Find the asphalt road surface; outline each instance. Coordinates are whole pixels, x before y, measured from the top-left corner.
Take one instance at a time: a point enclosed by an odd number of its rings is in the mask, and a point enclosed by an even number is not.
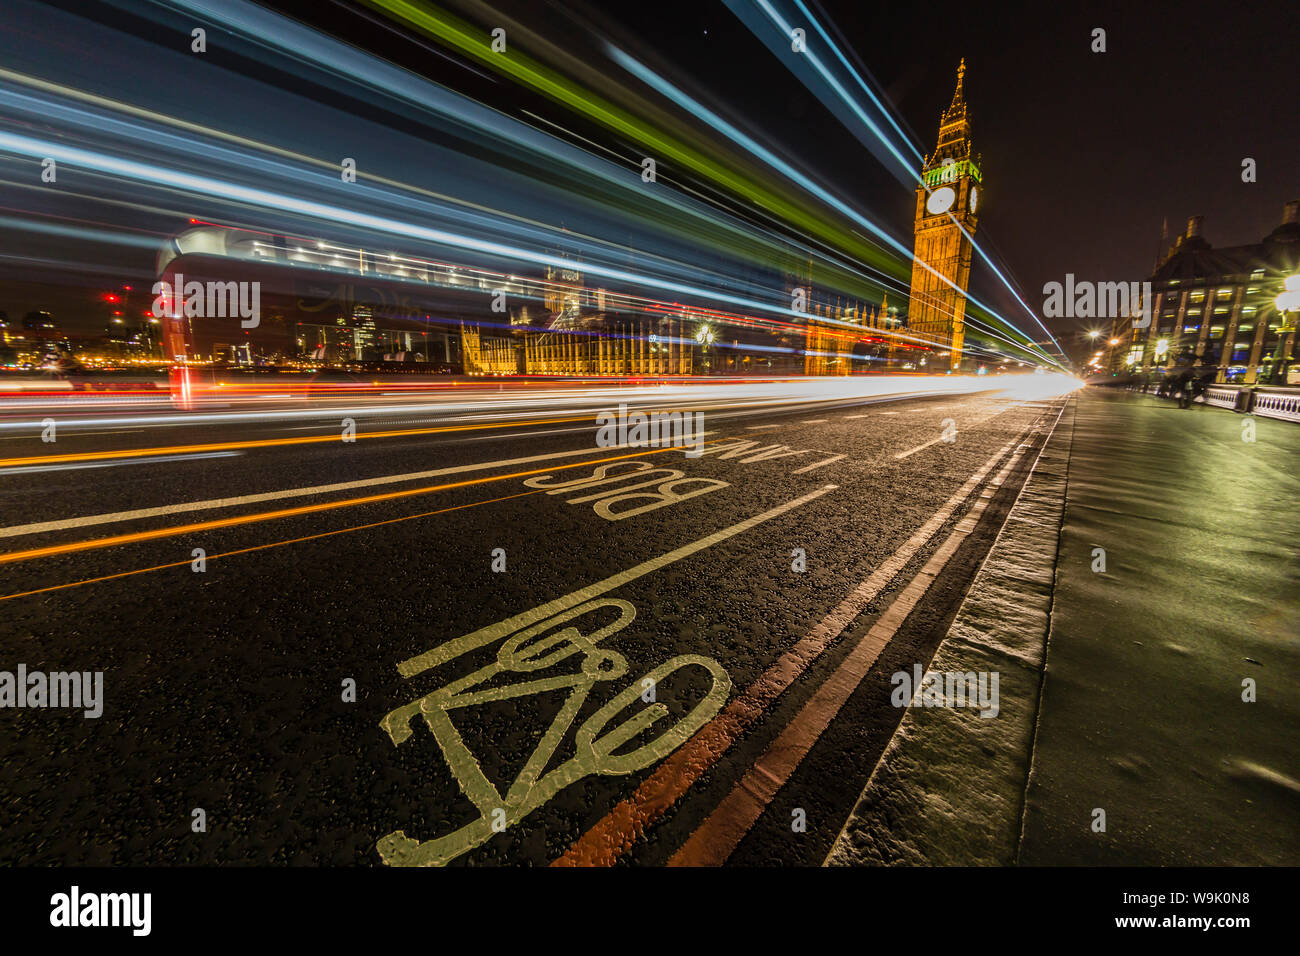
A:
[[[346,441],[339,407],[286,403],[218,408],[200,418],[153,410],[56,413],[56,442],[14,417],[0,434],[0,670],[103,672],[103,716],[89,719],[75,709],[7,709],[0,741],[0,861],[33,864],[821,864],[903,711],[890,705],[889,674],[928,661],[1059,411],[1059,400],[1003,391],[915,396],[821,394],[803,402],[734,395],[723,386],[716,396],[629,390],[634,408],[704,410],[703,448],[598,446],[595,411],[615,407],[619,393],[504,396],[460,403],[374,395],[350,404],[356,440]]]

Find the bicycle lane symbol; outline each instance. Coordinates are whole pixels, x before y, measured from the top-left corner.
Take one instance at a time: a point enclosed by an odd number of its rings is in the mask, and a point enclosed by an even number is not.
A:
[[[453,832],[422,842],[399,830],[380,838],[376,847],[385,864],[396,866],[442,865],[488,841],[492,836],[517,823],[572,783],[591,775],[627,775],[662,760],[718,714],[728,698],[732,681],[716,660],[694,654],[674,656],[626,686],[580,724],[575,733],[575,755],[546,774],[542,774],[596,687],[613,683],[628,674],[628,661],[620,652],[600,645],[602,641],[628,626],[636,617],[636,608],[626,600],[603,598],[586,602],[525,627],[518,626],[538,616],[539,608],[449,642],[398,667],[409,678],[500,641],[495,660],[386,715],[381,724],[398,747],[412,735],[415,716],[423,716],[460,788],[479,812],[479,818]],[[484,703],[521,698],[569,687],[567,698],[504,796],[485,775],[451,718],[452,711]],[[658,685],[678,670],[698,666],[712,679],[710,689],[689,713],[649,742],[623,755],[615,751],[672,715],[661,702],[645,703],[643,687]],[[617,609],[617,619],[597,628],[590,616],[604,608]],[[579,668],[550,676],[539,676],[580,654]],[[645,704],[611,727],[613,720],[639,703]],[[497,684],[498,678],[517,676],[525,678]]]

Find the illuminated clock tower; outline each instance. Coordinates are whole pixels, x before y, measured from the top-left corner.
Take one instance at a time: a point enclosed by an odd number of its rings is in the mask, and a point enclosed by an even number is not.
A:
[[[937,146],[925,164],[916,192],[914,231],[915,241],[907,326],[912,337],[924,341],[933,351],[926,356],[929,370],[960,369],[964,339],[964,320],[972,251],[971,237],[976,229],[981,186],[980,158],[972,152],[969,118],[963,91],[965,67],[963,58],[958,70],[956,87],[951,104],[941,117]]]

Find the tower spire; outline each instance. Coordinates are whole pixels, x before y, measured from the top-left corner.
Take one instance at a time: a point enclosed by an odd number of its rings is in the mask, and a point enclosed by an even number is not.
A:
[[[941,140],[948,139],[950,134],[957,134],[955,138],[965,138],[969,134],[967,106],[964,97],[964,79],[966,68],[963,56],[958,67],[956,84],[951,103],[942,115],[940,126]]]

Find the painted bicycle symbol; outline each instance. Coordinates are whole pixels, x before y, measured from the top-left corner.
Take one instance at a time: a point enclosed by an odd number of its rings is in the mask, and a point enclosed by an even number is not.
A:
[[[416,715],[424,717],[462,791],[481,815],[455,832],[420,842],[399,829],[379,840],[376,848],[387,865],[443,865],[511,827],[572,783],[591,775],[627,775],[663,759],[714,717],[725,704],[732,683],[719,662],[693,653],[672,658],[627,685],[581,723],[575,733],[575,755],[543,774],[594,690],[626,677],[629,667],[625,656],[601,643],[630,624],[637,614],[633,605],[623,600],[601,597],[549,615],[550,604],[464,636],[399,665],[399,672],[409,678],[500,641],[495,660],[388,714],[381,723],[397,746],[411,737]],[[527,697],[569,687],[568,696],[518,775],[504,794],[489,780],[452,720],[452,712],[486,703]],[[686,668],[700,668],[710,676],[711,688],[685,716],[630,752],[617,752],[672,715],[663,702],[647,702],[643,688],[657,686],[672,674]],[[549,674],[577,655],[579,665]],[[594,625],[610,616],[606,608],[617,609],[617,618],[601,626]]]

